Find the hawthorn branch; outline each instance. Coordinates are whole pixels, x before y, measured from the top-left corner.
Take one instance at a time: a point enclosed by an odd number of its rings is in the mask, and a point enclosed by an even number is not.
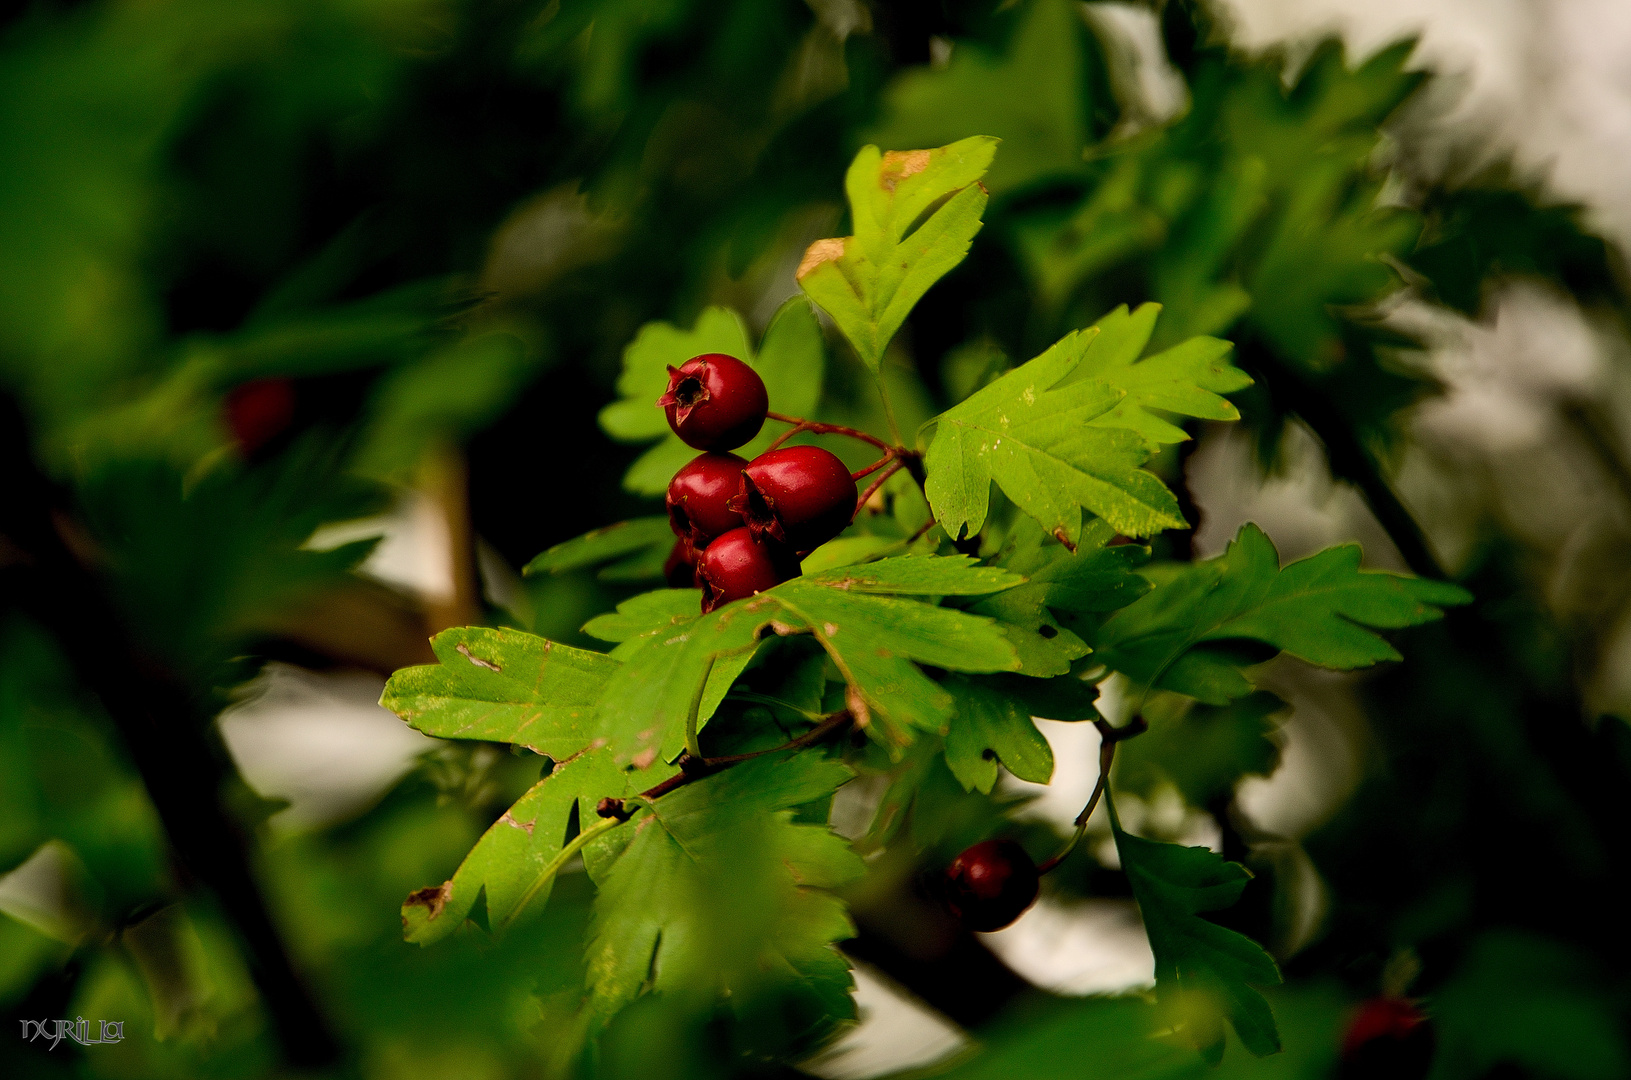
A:
[[[874,494],[894,475],[903,467],[900,461],[896,461],[872,482],[868,487],[857,499],[855,512],[852,516],[852,521],[868,503]]]
[[[779,746],[741,754],[712,757],[693,756],[689,750],[678,759],[679,772],[629,799],[603,798],[595,810],[600,817],[627,821],[634,811],[630,803],[649,802],[680,788],[737,764],[766,755],[803,749],[821,742],[839,732],[847,729],[855,722],[852,713],[846,709],[829,715],[807,732]]]
[[[1089,800],[1074,821],[1075,830],[1070,840],[1062,850],[1038,866],[1038,872],[1045,874],[1060,864],[1071,852],[1079,841],[1106,788],[1117,745],[1122,741],[1142,733],[1148,729],[1147,720],[1140,714],[1121,727],[1114,727],[1102,718],[1093,722],[1101,737],[1099,775]]]

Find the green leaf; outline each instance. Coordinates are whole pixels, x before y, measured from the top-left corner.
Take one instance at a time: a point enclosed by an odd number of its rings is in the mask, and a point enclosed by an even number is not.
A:
[[[1251,875],[1243,866],[1228,861],[1206,848],[1154,842],[1126,833],[1121,826],[1109,790],[1104,793],[1119,857],[1140,910],[1154,956],[1158,995],[1165,998],[1183,995],[1194,1017],[1213,1007],[1228,1019],[1248,1051],[1259,1057],[1281,1049],[1270,1006],[1256,988],[1278,985],[1282,977],[1273,959],[1255,941],[1202,918],[1200,913],[1227,908],[1237,901]],[[1201,1052],[1215,1062],[1223,1052],[1223,1033],[1192,1020],[1192,1033]]]
[[[842,536],[828,542],[815,550],[802,561],[802,568],[805,574],[815,574],[831,569],[863,563],[887,551],[901,548],[901,540],[886,536],[863,535],[859,536]]]
[[[1102,662],[1136,680],[1220,704],[1251,691],[1251,685],[1238,670],[1246,661],[1216,646],[1246,638],[1324,667],[1345,671],[1400,658],[1392,646],[1369,628],[1395,629],[1441,618],[1443,607],[1470,602],[1471,594],[1452,584],[1360,569],[1361,551],[1356,543],[1330,548],[1281,569],[1276,549],[1261,529],[1247,523],[1222,556],[1190,566],[1105,622],[1095,646]]]
[[[1046,784],[1052,777],[1054,760],[1051,748],[1025,709],[999,682],[954,676],[942,683],[954,698],[956,712],[945,738],[945,756],[949,768],[966,789],[990,793],[996,780],[998,761],[1019,779]]]
[[[380,703],[424,733],[442,738],[486,740],[519,744],[559,761],[578,754],[595,738],[594,704],[619,664],[608,656],[559,644],[517,630],[459,626],[439,633],[430,643],[440,663],[398,670],[387,683]]]
[[[880,152],[876,146],[863,147],[845,175],[854,236],[820,240],[810,246],[796,274],[805,293],[832,317],[865,364],[876,374],[889,343],[914,305],[936,281],[961,262],[979,228],[988,196],[979,183],[996,153],[997,139],[977,135],[934,150]]]
[[[935,419],[934,437],[928,448],[926,493],[941,525],[953,537],[974,535],[983,527],[989,507],[989,486],[994,480],[1007,496],[1054,535],[1073,545],[1081,533],[1081,507],[1096,513],[1122,534],[1138,537],[1185,524],[1174,496],[1157,477],[1138,468],[1149,457],[1146,441],[1133,430],[1090,426],[1124,400],[1126,392],[1093,380],[1054,388],[1077,368],[1100,331],[1073,332],[1038,357],[1003,376]]]
[[[750,345],[746,327],[738,313],[723,307],[707,307],[689,332],[665,322],[647,323],[624,352],[623,371],[617,386],[621,399],[603,408],[599,418],[602,429],[615,439],[626,442],[659,441],[634,462],[623,480],[625,489],[638,494],[657,495],[665,491],[672,474],[697,454],[668,429],[664,412],[654,404],[667,387],[669,365],[677,367],[702,352],[723,352],[752,365],[764,381],[773,411],[805,416],[814,410],[820,398],[825,356],[820,327],[809,301],[795,296],[780,307],[765,332],[757,358]],[[749,458],[763,451],[775,435],[767,429],[737,452]]]
[[[1026,8],[1004,53],[997,55],[975,41],[958,41],[946,66],[909,68],[885,90],[882,124],[867,137],[881,146],[900,148],[942,144],[971,134],[986,133],[1002,139],[1002,150],[984,182],[994,194],[1027,186],[1040,179],[1080,172],[1087,135],[1083,36],[1087,31],[1073,5],[1062,0],[1034,0]]]
[[[668,589],[643,593],[620,604],[615,612],[598,616],[584,625],[583,631],[600,640],[625,643],[673,630],[695,619],[700,609],[701,592],[694,589]],[[630,650],[613,649],[611,656],[618,659],[624,659]]]
[[[794,579],[762,595],[781,607],[776,619],[792,630],[809,630],[826,650],[849,686],[848,704],[859,722],[894,751],[911,740],[911,729],[944,732],[952,712],[951,696],[916,668],[919,662],[959,672],[990,672],[1016,669],[1018,662],[1013,647],[992,620],[911,600],[854,592],[810,580]]]
[[[792,809],[826,798],[852,775],[845,766],[809,752],[795,755],[779,754],[750,761],[654,800],[629,826],[635,835],[606,876],[596,901],[587,955],[590,991],[585,1014],[591,1034],[647,988],[657,993],[721,998],[740,1008],[768,987],[789,988],[813,999],[828,1015],[853,1015],[847,962],[831,945],[854,934],[842,903],[825,891],[861,877],[863,864],[825,824],[794,824]]]
[[[978,1044],[971,1056],[946,1071],[933,1073],[948,1080],[1064,1080],[1204,1080],[1209,1071],[1190,1049],[1166,1035],[1171,1023],[1160,1009],[1138,997],[1047,998],[1039,995],[1004,1012],[993,1026],[977,1030]],[[896,1075],[902,1080],[924,1074],[916,1070]]]
[[[612,576],[618,567],[629,562],[631,557],[657,552],[665,556],[675,540],[666,515],[633,519],[597,529],[549,548],[530,561],[523,570],[524,575],[548,573],[557,574],[613,563],[601,572],[602,577]]]
[[[496,934],[507,928],[528,909],[538,910],[547,900],[559,867],[558,857],[566,843],[568,824],[574,821],[586,826],[595,821],[595,806],[604,797],[623,797],[631,792],[628,777],[605,749],[596,749],[559,763],[493,824],[464,859],[454,876],[441,886],[416,891],[403,906],[404,936],[408,941],[427,946],[452,934],[473,913],[479,897],[483,902],[487,927]]]
[[[808,575],[807,580],[835,589],[865,593],[950,596],[984,595],[998,592],[1022,584],[1025,578],[1001,568],[980,566],[972,556],[907,555]]]
[[[590,622],[585,631],[620,643],[612,656],[627,662],[610,677],[597,707],[601,731],[628,735],[630,762],[671,761],[683,746],[685,719],[702,679],[709,680],[698,713],[699,730],[714,713],[732,681],[750,663],[760,635],[768,628],[779,634],[810,633],[834,662],[849,687],[848,702],[861,724],[892,749],[910,742],[913,729],[943,732],[952,712],[950,696],[916,667],[917,662],[968,673],[1013,670],[1019,665],[1014,650],[994,620],[883,593],[985,593],[1021,580],[1008,572],[974,565],[965,557],[907,556],[792,580],[707,615],[695,616],[695,591],[666,589],[625,602],[614,616],[603,616]]]
[[[694,601],[698,594],[689,590],[663,590],[661,602],[654,602],[648,612],[661,628],[643,632],[619,645],[616,655],[624,661],[607,680],[595,707],[597,730],[613,742],[620,762],[642,769],[674,760],[685,747],[685,726],[694,701],[698,703],[697,728],[705,727],[732,683],[752,659],[760,630],[770,621],[763,612],[738,602],[706,615],[693,614],[682,622],[674,615],[663,621],[663,613],[686,597]],[[632,622],[635,613],[618,611]]]
[[[1126,392],[1119,404],[1091,422],[1096,426],[1135,430],[1153,446],[1188,441],[1188,433],[1149,411],[1154,409],[1200,419],[1234,421],[1240,418],[1235,406],[1219,395],[1250,387],[1252,379],[1226,360],[1233,347],[1228,341],[1198,336],[1143,360],[1139,360],[1154,331],[1161,305],[1146,303],[1130,314],[1124,304],[1096,323],[1100,333],[1088,345],[1081,362],[1063,385],[1090,379],[1099,381]]]

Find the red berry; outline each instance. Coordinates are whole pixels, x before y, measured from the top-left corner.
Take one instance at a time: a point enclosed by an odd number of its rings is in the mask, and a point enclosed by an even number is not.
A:
[[[255,380],[241,384],[227,393],[224,403],[225,420],[242,455],[249,456],[283,431],[293,419],[295,408],[295,394],[292,382],[286,378],[269,378]]]
[[[697,548],[705,547],[715,537],[744,524],[741,514],[727,505],[740,491],[746,461],[737,455],[728,453],[704,453],[695,458],[674,475],[668,488],[666,500],[671,527],[677,536],[688,537]]]
[[[698,554],[688,537],[681,536],[676,541],[664,564],[663,573],[668,585],[672,588],[697,588],[696,569]]]
[[[767,452],[755,458],[742,472],[741,493],[731,504],[757,536],[774,538],[799,551],[811,550],[837,535],[849,524],[856,510],[856,486],[847,467],[832,453],[814,446],[790,446]]]
[[[746,526],[726,532],[712,541],[698,558],[697,583],[703,589],[702,612],[709,612],[722,605],[757,593],[798,575],[801,569],[791,551],[773,541],[760,541]]]
[[[1345,1033],[1338,1076],[1340,1080],[1420,1080],[1427,1075],[1433,1060],[1435,1041],[1431,1023],[1414,1002],[1397,997],[1376,997],[1362,1003],[1350,1022]]]
[[[983,932],[998,930],[1009,925],[1035,901],[1039,890],[1039,874],[1035,863],[1019,844],[1006,839],[986,841],[973,845],[955,858],[945,871],[947,905],[967,929]]]
[[[726,354],[710,353],[693,358],[678,368],[668,367],[670,377],[667,391],[655,403],[665,410],[670,427],[687,444],[700,450],[727,451],[743,445],[759,432],[768,411],[768,395],[762,379],[750,366]]]

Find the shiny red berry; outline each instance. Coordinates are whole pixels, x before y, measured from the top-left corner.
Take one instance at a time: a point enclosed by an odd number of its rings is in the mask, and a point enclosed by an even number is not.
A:
[[[761,429],[768,410],[768,395],[761,377],[744,362],[725,354],[711,353],[692,358],[679,368],[669,367],[668,389],[655,403],[664,409],[671,429],[687,444],[700,450],[729,451],[752,439]]]
[[[1350,1021],[1344,1036],[1341,1061],[1337,1074],[1339,1080],[1419,1080],[1427,1075],[1433,1060],[1435,1040],[1431,1022],[1415,1003],[1398,997],[1376,997],[1363,1002]]]
[[[676,541],[663,566],[664,577],[670,588],[697,588],[696,571],[698,553],[688,538],[681,536]]]
[[[849,524],[856,510],[856,486],[847,467],[834,454],[815,446],[789,446],[767,452],[749,462],[742,474],[741,493],[731,504],[757,536],[778,540],[798,551],[808,551],[833,538]]]
[[[697,582],[703,591],[702,610],[705,614],[724,604],[750,596],[799,575],[799,564],[790,550],[772,541],[761,541],[745,526],[727,532],[714,539],[698,557]]]
[[[224,418],[241,453],[249,457],[285,429],[294,417],[296,401],[293,383],[286,377],[253,380],[239,385],[227,393],[223,404]]]
[[[1035,901],[1039,890],[1039,874],[1035,863],[1019,844],[1006,839],[986,841],[973,845],[955,858],[945,871],[945,899],[948,906],[967,929],[982,932],[998,930],[1011,924]]]
[[[676,535],[689,538],[697,548],[705,547],[715,537],[744,524],[741,514],[726,504],[740,492],[743,470],[748,463],[742,458],[731,453],[703,453],[676,472],[669,485],[666,500],[671,527]]]

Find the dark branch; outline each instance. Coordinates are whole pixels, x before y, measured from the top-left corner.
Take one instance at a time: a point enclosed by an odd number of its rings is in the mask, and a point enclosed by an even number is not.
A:
[[[248,964],[290,1064],[305,1067],[329,1066],[339,1060],[341,1050],[294,968],[252,872],[247,838],[224,804],[223,795],[234,770],[222,746],[209,738],[213,717],[195,693],[132,634],[100,575],[80,560],[67,538],[77,537],[65,499],[36,467],[22,414],[11,399],[0,399],[0,428],[4,433],[3,454],[10,482],[0,501],[0,532],[16,555],[4,575],[4,593],[53,634],[77,676],[98,698],[119,731],[180,862],[194,878],[213,891],[242,942]]]

